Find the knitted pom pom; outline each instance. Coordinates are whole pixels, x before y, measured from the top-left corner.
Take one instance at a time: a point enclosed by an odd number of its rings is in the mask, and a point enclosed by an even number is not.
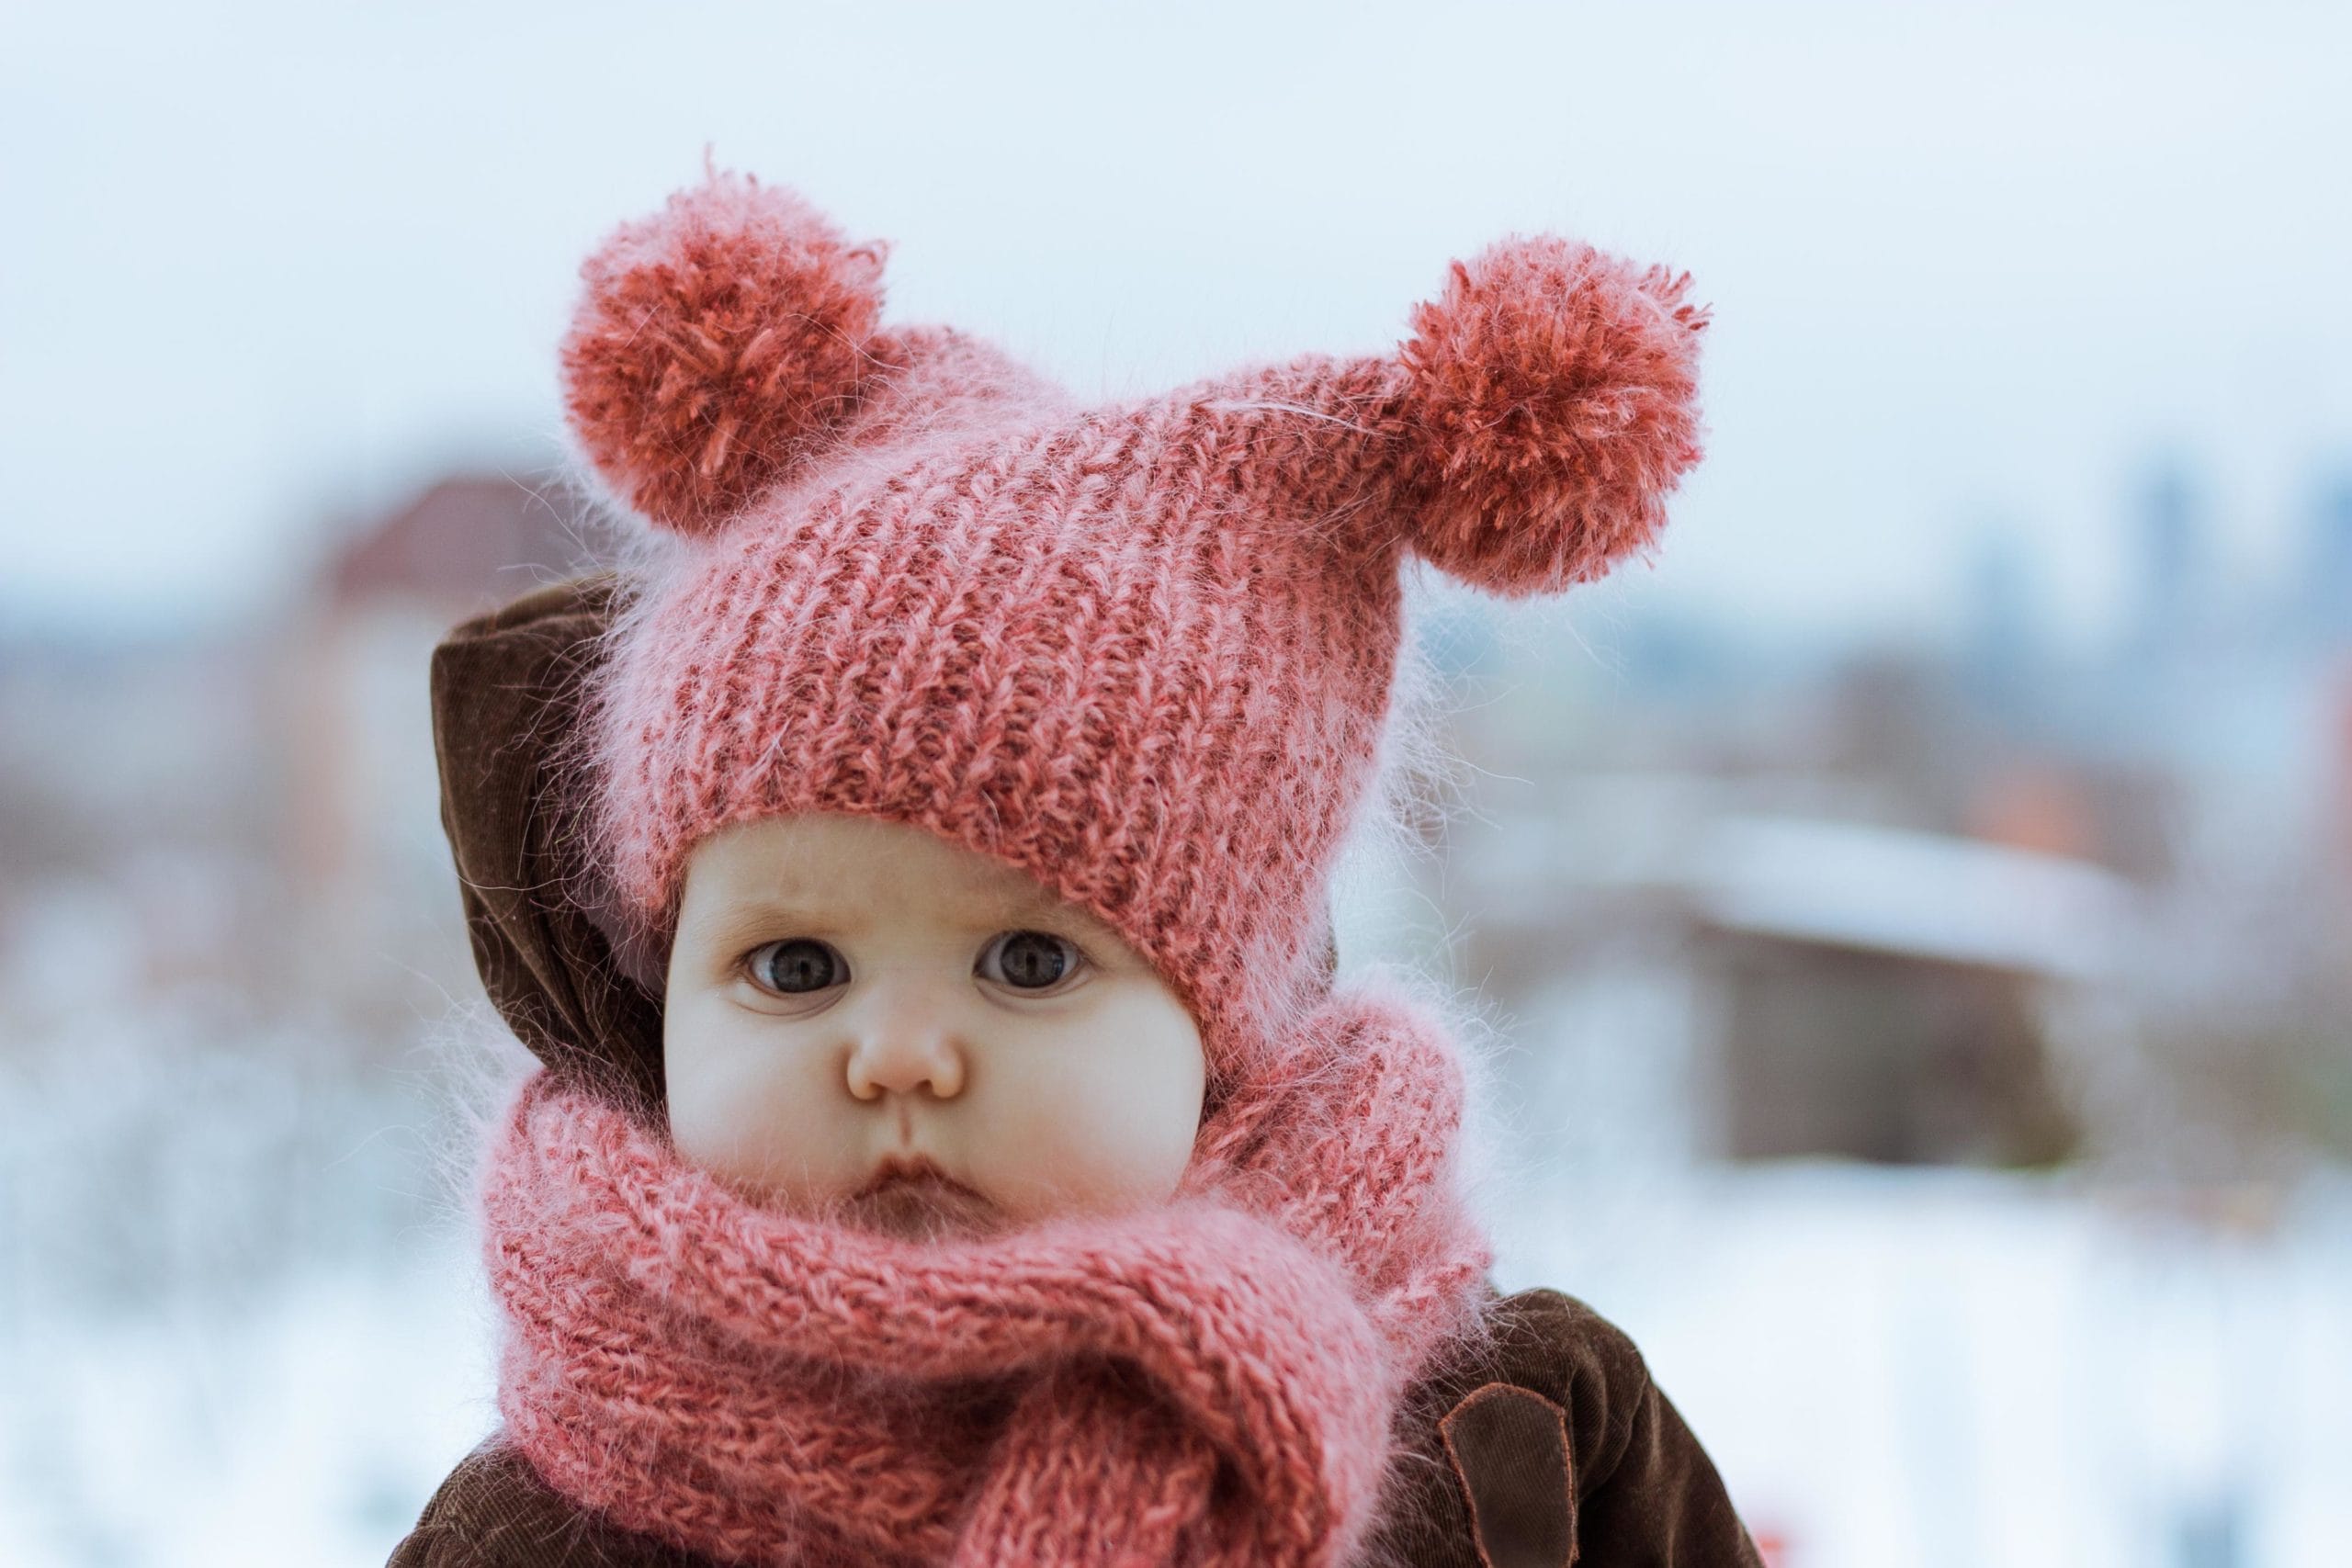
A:
[[[589,456],[607,481],[658,525],[688,535],[711,531],[742,508],[756,492],[789,473],[854,408],[862,377],[872,367],[865,347],[880,310],[884,243],[851,247],[830,221],[789,190],[714,172],[704,186],[673,195],[662,212],[621,227],[582,267],[586,291],[561,350],[568,414]]]
[[[1456,261],[1443,299],[1418,306],[1401,357],[1411,377],[1406,402],[1414,545],[1424,558],[1464,581],[1507,597],[1555,591],[1600,576],[1621,556],[1647,543],[1663,520],[1663,499],[1702,454],[1695,398],[1698,336],[1708,321],[1705,308],[1683,302],[1690,277],[1661,267],[1640,268],[1580,243],[1547,235],[1500,242],[1466,265]]]

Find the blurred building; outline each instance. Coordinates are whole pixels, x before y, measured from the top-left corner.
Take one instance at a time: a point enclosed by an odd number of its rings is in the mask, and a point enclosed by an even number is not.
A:
[[[2124,938],[2132,895],[2120,880],[2078,861],[1950,836],[1807,821],[1736,819],[1718,823],[1707,837],[1709,865],[1693,886],[1694,962],[1721,993],[1722,1034],[1711,1050],[1718,1150],[1736,1159],[1830,1154],[1891,1163],[2046,1165],[2072,1153],[2079,1134],[2057,1090],[2043,1020],[2047,990],[2105,980]]]
[[[2123,880],[2080,861],[1954,836],[1744,810],[1740,790],[1703,779],[1645,776],[1560,792],[1546,818],[1493,821],[1450,869],[1478,909],[1459,965],[1507,997],[1539,1049],[1602,1057],[1572,1070],[1588,1093],[1618,1094],[1618,1103],[1586,1106],[1592,1122],[1654,1119],[1636,1142],[1704,1160],[1826,1156],[1893,1163],[2046,1164],[2071,1153],[2078,1134],[2056,1086],[2043,1020],[2050,991],[2101,981],[2127,939],[2133,895]]]
[[[412,1033],[418,1021],[419,976],[455,995],[473,989],[463,946],[447,940],[456,924],[455,886],[440,820],[427,682],[431,650],[455,624],[586,567],[592,558],[585,502],[550,478],[460,473],[438,480],[392,511],[352,528],[322,559],[309,592],[278,633],[274,698],[285,747],[284,866],[288,895],[309,931],[334,935],[342,957],[331,980],[364,1028],[370,1020],[388,1040]]]

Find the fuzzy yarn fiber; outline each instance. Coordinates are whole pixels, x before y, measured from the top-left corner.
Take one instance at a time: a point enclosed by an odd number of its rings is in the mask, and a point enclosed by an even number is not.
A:
[[[680,1157],[618,1105],[540,1070],[524,1082],[490,1148],[481,1190],[490,1280],[505,1315],[499,1402],[510,1437],[550,1485],[624,1526],[724,1562],[797,1568],[840,1564],[1300,1568],[1347,1563],[1376,1514],[1396,1398],[1442,1345],[1475,1332],[1489,1247],[1460,1201],[1452,1152],[1462,1111],[1462,1066],[1442,1026],[1396,997],[1358,987],[1331,995],[1269,1058],[1284,1066],[1252,1080],[1205,1122],[1182,1187],[1169,1204],[1115,1216],[1066,1217],[1002,1235],[921,1243],[756,1207]]]

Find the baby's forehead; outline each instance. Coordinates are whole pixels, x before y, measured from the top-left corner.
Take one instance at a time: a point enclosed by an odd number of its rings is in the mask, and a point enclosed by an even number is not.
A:
[[[716,836],[695,850],[689,873],[689,897],[715,915],[834,921],[911,917],[992,924],[1035,920],[1106,930],[1092,913],[1067,901],[1028,873],[909,825],[825,816],[780,818],[740,826]]]

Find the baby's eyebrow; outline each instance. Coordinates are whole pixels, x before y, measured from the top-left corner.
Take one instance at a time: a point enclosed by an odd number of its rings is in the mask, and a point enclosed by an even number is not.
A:
[[[1069,918],[1078,912],[1042,888],[1023,886],[975,897],[967,901],[966,908],[1001,912],[1011,918]]]
[[[787,895],[771,892],[764,892],[748,896],[736,900],[730,907],[731,911],[792,917],[808,915],[811,912],[803,902]]]
[[[796,900],[776,894],[760,894],[730,902],[714,914],[710,923],[719,933],[729,937],[746,934],[755,928],[815,925],[820,922],[814,911]]]
[[[1009,887],[983,892],[967,890],[954,897],[946,908],[977,926],[998,926],[1027,920],[1050,921],[1057,925],[1093,931],[1100,922],[1039,887]],[[837,925],[864,916],[864,909],[844,907],[839,899],[815,904],[779,891],[748,895],[728,906],[716,921],[729,934],[752,927]]]

